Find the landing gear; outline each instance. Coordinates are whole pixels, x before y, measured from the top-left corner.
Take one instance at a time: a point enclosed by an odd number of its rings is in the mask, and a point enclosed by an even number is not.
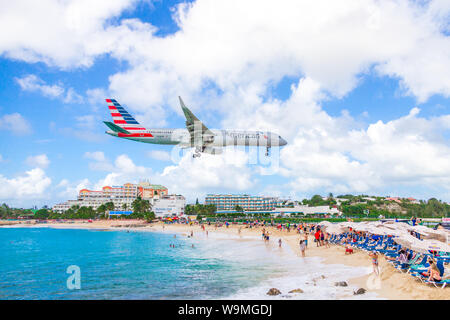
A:
[[[195,149],[195,153],[193,154],[193,158],[197,158],[201,156],[202,148],[200,147],[196,147]]]
[[[267,147],[266,150],[265,156],[269,156],[270,147]]]

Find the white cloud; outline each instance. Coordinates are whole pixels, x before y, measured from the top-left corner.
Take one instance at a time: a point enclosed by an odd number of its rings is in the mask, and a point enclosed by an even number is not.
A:
[[[324,91],[341,98],[357,85],[361,76],[374,70],[381,76],[388,75],[399,79],[406,94],[415,95],[419,101],[424,101],[432,94],[450,95],[450,76],[445,70],[450,69],[450,39],[439,29],[445,21],[445,11],[437,15],[432,2],[422,5],[407,1],[364,1],[348,0],[343,2],[329,1],[276,1],[248,1],[244,3],[232,1],[200,1],[179,5],[176,16],[181,30],[170,37],[161,38],[152,36],[152,30],[149,25],[134,21],[123,22],[121,26],[114,29],[122,49],[111,52],[112,56],[130,63],[131,68],[110,77],[110,91],[135,108],[144,112],[160,113],[159,107],[165,104],[178,109],[176,98],[179,94],[195,100],[198,106],[207,106],[203,99],[198,99],[198,95],[205,95],[205,87],[218,87],[224,96],[245,91],[257,96],[263,96],[268,88],[286,76],[303,76],[317,82]],[[219,109],[217,100],[207,99]],[[447,7],[442,6],[441,10],[450,11]]]
[[[423,188],[433,188],[437,185],[441,186],[440,194],[444,194],[450,190],[450,180],[444,177],[450,177],[450,148],[443,135],[450,129],[450,116],[446,115],[428,119],[419,117],[419,108],[412,108],[408,115],[385,123],[381,121],[371,124],[366,128],[359,128],[347,115],[340,118],[332,118],[319,109],[312,113],[308,112],[318,106],[311,102],[303,102],[298,96],[298,92],[309,91],[300,80],[299,86],[286,103],[276,105],[277,113],[296,115],[284,120],[276,117],[274,119],[287,134],[289,144],[281,150],[281,165],[285,170],[279,170],[284,176],[291,179],[290,188],[302,192],[316,190],[329,190],[335,192],[371,192],[389,189],[391,185],[407,187],[419,186]],[[297,122],[299,127],[291,131],[289,126],[290,122]],[[293,103],[299,111],[295,114],[291,108]],[[309,123],[300,119],[306,114]]]
[[[39,92],[44,96],[49,98],[56,99],[56,98],[61,99],[65,103],[83,103],[83,98],[78,94],[77,94],[73,88],[66,89],[60,84],[49,85],[44,81],[35,75],[31,74],[20,78],[15,78],[16,82],[18,83],[22,90],[30,92]]]
[[[84,157],[90,159],[92,159],[96,161],[106,161],[106,158],[103,152],[99,151],[94,151],[96,152],[85,152]]]
[[[207,193],[216,190],[239,192],[251,188],[255,183],[251,176],[251,171],[246,167],[249,155],[240,150],[227,149],[227,152],[219,156],[204,154],[199,158],[192,158],[193,151],[185,153],[177,164],[168,166],[160,173],[154,175],[154,179],[167,186],[171,193],[181,193],[191,199],[199,196],[203,196]]]
[[[153,159],[163,161],[171,161],[171,155],[169,152],[158,150],[147,151],[148,158],[149,157]]]
[[[40,168],[34,168],[34,169],[27,171],[23,175],[10,179],[0,174],[0,198],[2,201],[15,200],[20,200],[27,202],[29,198],[33,199],[45,197],[45,192],[51,183],[51,179],[47,177],[44,171]]]
[[[21,114],[17,113],[14,113],[10,114],[6,114],[0,117],[0,130],[4,130],[9,131],[16,135],[23,135],[30,134],[32,131],[31,126],[29,123]]]
[[[447,19],[450,9],[442,0],[423,3],[407,1],[346,0],[339,3],[333,0],[307,1],[242,1],[219,0],[214,2],[199,0],[190,4],[179,4],[174,15],[180,30],[173,35],[162,37],[155,36],[156,27],[137,19],[113,20],[125,10],[133,8],[136,2],[132,0],[98,1],[93,4],[86,0],[60,2],[44,1],[15,1],[4,5],[0,14],[0,27],[9,32],[0,37],[0,52],[10,57],[31,62],[40,61],[63,68],[90,66],[96,57],[106,53],[129,64],[131,68],[111,76],[110,92],[142,112],[162,111],[161,106],[167,103],[174,107],[178,93],[193,98],[211,83],[224,91],[248,87],[257,88],[260,95],[270,86],[286,76],[305,76],[319,82],[324,90],[339,97],[344,95],[356,86],[360,76],[374,67],[379,74],[399,78],[405,91],[423,101],[433,94],[450,95],[450,76],[446,71],[450,66],[450,39],[444,33],[448,28]]]
[[[96,111],[105,106],[105,100],[108,96],[108,95],[104,89],[99,88],[95,88],[93,89],[88,89],[86,92],[86,98],[88,102],[93,108]]]
[[[71,199],[76,199],[80,190],[83,189],[87,188],[91,185],[88,179],[83,179],[74,183],[70,183],[67,179],[64,179],[60,181],[60,183],[55,187],[58,189],[62,189],[62,191],[59,191],[57,194],[61,201],[65,201]]]
[[[58,66],[66,69],[81,66],[86,67],[92,65],[94,58],[98,55],[114,49],[104,28],[107,20],[117,16],[136,2],[135,0],[99,0],[94,2],[86,0],[58,1],[43,0],[38,2],[34,1],[7,1],[2,3],[2,9],[0,13],[0,29],[10,31],[0,34],[0,52],[9,57],[30,62],[42,61],[53,66]]]
[[[91,170],[98,171],[109,171],[114,170],[114,166],[113,165],[105,156],[103,152],[99,151],[94,151],[96,152],[87,152],[84,154],[84,158],[90,159],[95,161],[89,163],[89,167]]]
[[[27,157],[27,158],[25,161],[29,166],[43,168],[47,168],[50,163],[50,162],[46,154],[40,154],[42,155],[31,156]]]

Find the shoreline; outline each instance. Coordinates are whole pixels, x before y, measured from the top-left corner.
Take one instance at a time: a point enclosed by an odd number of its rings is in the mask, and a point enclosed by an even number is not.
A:
[[[399,272],[386,261],[383,256],[380,256],[379,263],[381,274],[378,278],[372,273],[363,276],[349,277],[345,280],[350,286],[367,289],[367,293],[375,293],[378,299],[399,300],[450,300],[450,296],[445,289],[435,288],[416,281],[411,276]],[[204,232],[199,225],[173,224],[154,223],[150,224],[140,220],[101,220],[90,223],[86,221],[76,221],[72,223],[62,222],[39,224],[24,223],[0,224],[0,227],[17,228],[27,228],[32,227],[39,228],[44,227],[60,229],[81,229],[104,230],[127,230],[153,232],[173,232],[188,235],[192,230],[196,234]],[[350,255],[344,255],[344,248],[337,245],[330,245],[331,248],[317,247],[310,235],[306,252],[306,257],[321,257],[320,263],[331,265],[343,265],[349,267],[367,267],[370,271],[372,268],[370,259],[365,252],[357,251]],[[260,239],[261,228],[246,228],[241,225],[231,225],[227,228],[223,226],[217,228],[213,225],[205,225],[205,230],[214,234],[231,236],[238,241],[239,237],[254,240]],[[298,245],[299,235],[295,232],[280,231],[273,227],[265,227],[270,232],[272,244],[281,237],[283,246],[287,244],[295,257],[302,259]]]

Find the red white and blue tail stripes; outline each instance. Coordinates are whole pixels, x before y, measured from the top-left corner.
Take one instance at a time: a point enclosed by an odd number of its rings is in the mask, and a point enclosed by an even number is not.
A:
[[[132,130],[134,132],[138,131],[147,130],[139,124],[115,99],[106,99],[114,124],[128,131]]]

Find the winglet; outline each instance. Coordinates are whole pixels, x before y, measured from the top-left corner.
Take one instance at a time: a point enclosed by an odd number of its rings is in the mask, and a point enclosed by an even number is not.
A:
[[[186,108],[186,107],[180,95],[179,98],[180,104],[182,108]]]
[[[181,97],[179,95],[179,98],[180,104],[185,116],[187,121],[190,122],[199,121],[199,120],[186,106],[183,101]]]

